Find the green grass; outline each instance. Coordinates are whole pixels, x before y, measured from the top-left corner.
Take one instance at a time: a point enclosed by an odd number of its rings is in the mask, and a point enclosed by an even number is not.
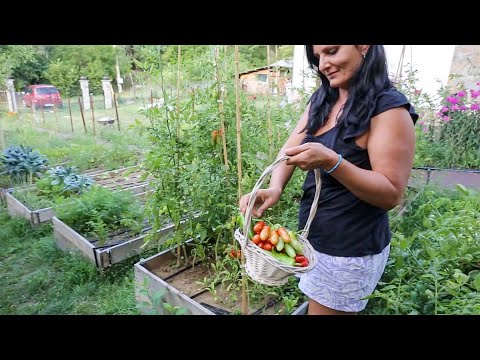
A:
[[[32,229],[27,221],[17,218],[10,218],[3,204],[0,209],[0,314],[87,314],[91,315],[116,314],[138,314],[134,294],[134,280],[133,265],[139,258],[133,258],[114,266],[101,275],[94,266],[80,257],[59,250],[55,244],[51,225],[46,225]]]

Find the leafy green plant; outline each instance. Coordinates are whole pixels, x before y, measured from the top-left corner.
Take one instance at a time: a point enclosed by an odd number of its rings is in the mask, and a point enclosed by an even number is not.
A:
[[[460,314],[465,313],[480,314],[480,237],[477,230],[480,219],[480,193],[465,188],[459,185],[455,191],[427,187],[413,202],[410,209],[402,219],[397,219],[392,226],[394,230],[391,253],[386,270],[377,289],[369,298],[371,299],[365,313],[388,314]]]
[[[80,174],[80,175],[76,173],[77,169],[73,166],[58,166],[56,167],[46,171],[48,172],[51,181],[50,184],[53,187],[58,186],[61,190],[63,195],[77,194],[81,194],[86,191],[89,190],[94,183],[94,180],[89,176],[84,174]]]
[[[174,306],[163,300],[163,298],[166,293],[166,288],[152,293],[150,289],[148,279],[145,279],[143,284],[138,291],[140,295],[143,295],[148,301],[143,301],[137,304],[137,309],[148,315],[183,315],[187,313],[188,309],[183,307]]]
[[[0,158],[2,171],[0,175],[5,174],[17,180],[22,180],[26,182],[33,183],[34,177],[39,177],[46,168],[47,159],[36,150],[34,151],[31,147],[22,145],[18,146],[13,145],[5,149],[2,156]]]
[[[109,232],[121,229],[126,229],[134,233],[139,233],[143,228],[143,210],[138,200],[128,191],[116,192],[100,187],[93,187],[91,190],[74,199],[66,199],[57,203],[55,210],[61,220],[81,234],[99,237],[101,244],[106,240]]]

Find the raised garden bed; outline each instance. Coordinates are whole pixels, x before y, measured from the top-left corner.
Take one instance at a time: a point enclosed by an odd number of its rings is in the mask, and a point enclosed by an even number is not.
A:
[[[115,170],[105,171],[96,174],[90,175],[95,181],[95,183],[103,187],[114,190],[114,189],[121,188],[123,189],[128,188],[144,189],[138,192],[144,192],[150,189],[148,183],[148,179],[142,179],[145,175],[145,171],[139,169],[138,166],[133,166],[131,167],[127,167]]]
[[[110,171],[106,171],[102,169],[98,169],[85,172],[85,174],[90,176],[94,179],[96,184],[113,191],[121,191],[128,190],[135,194],[142,196],[146,194],[150,188],[147,181],[141,181],[140,179],[143,173],[133,167],[129,168],[124,168]],[[56,214],[52,207],[48,207],[37,209],[33,209],[16,198],[12,188],[7,191],[2,191],[1,195],[5,198],[7,205],[7,209],[10,215],[22,217],[29,221],[33,225],[37,225],[51,220]],[[21,192],[36,191],[36,187],[30,187],[25,189],[15,190]]]
[[[13,192],[13,188],[9,187],[0,187],[0,203],[4,201],[6,201],[6,193],[11,193]]]
[[[151,303],[151,298],[147,294],[163,294],[162,301],[173,308],[183,309],[185,314],[194,315],[226,315],[239,314],[241,309],[241,294],[237,294],[238,300],[231,302],[231,291],[225,290],[219,283],[215,287],[215,296],[199,282],[209,275],[212,270],[212,260],[197,261],[192,265],[192,260],[177,267],[175,254],[176,246],[136,263],[134,267],[135,277],[135,291],[138,304]],[[272,299],[266,299],[263,305],[250,305],[248,315],[272,315],[284,311],[283,304],[276,302]],[[308,302],[303,302],[290,314],[295,315],[303,315],[307,313]],[[187,243],[185,252],[190,253],[194,247]],[[159,314],[166,314],[163,308],[157,309]],[[144,312],[148,311],[140,306],[140,311]]]
[[[446,188],[453,188],[458,184],[460,184],[471,189],[480,190],[480,170],[445,169],[430,167],[419,167],[412,169],[409,185],[410,184],[417,186],[423,186],[428,184],[432,184]]]
[[[54,235],[57,246],[62,250],[75,252],[81,255],[93,264],[100,270],[102,270],[151,248],[165,241],[167,237],[174,229],[174,225],[167,225],[158,231],[158,239],[144,246],[145,238],[150,231],[150,227],[145,227],[140,234],[133,236],[128,232],[119,231],[113,234],[109,234],[108,239],[102,243],[97,239],[90,239],[80,234],[55,216],[52,219],[54,231]]]

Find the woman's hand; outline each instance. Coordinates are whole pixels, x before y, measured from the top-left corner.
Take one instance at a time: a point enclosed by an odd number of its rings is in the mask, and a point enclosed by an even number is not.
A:
[[[310,142],[283,150],[286,155],[291,156],[286,162],[287,165],[294,165],[303,170],[311,170],[316,168],[320,168],[326,170],[330,169],[338,162],[338,154],[332,150],[319,143]]]
[[[282,193],[282,189],[267,188],[269,189],[259,189],[256,196],[255,203],[252,209],[252,216],[259,218],[263,215],[264,211],[273,206],[279,201]],[[251,192],[241,197],[239,203],[240,212],[244,214],[247,208],[251,196]]]

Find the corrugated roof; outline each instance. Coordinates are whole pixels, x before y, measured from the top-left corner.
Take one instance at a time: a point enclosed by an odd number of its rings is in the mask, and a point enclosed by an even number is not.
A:
[[[268,66],[261,67],[249,70],[239,73],[239,75],[247,74],[253,72],[260,71],[258,70],[263,70],[274,67],[287,68],[293,68],[293,60],[287,59],[283,59],[273,63]]]

